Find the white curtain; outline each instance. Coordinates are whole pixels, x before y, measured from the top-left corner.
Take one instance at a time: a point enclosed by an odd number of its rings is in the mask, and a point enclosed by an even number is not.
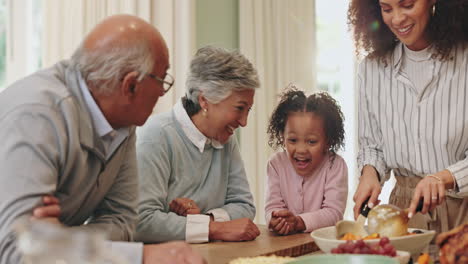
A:
[[[5,0],[6,8],[5,28],[6,32],[6,55],[5,68],[6,74],[5,85],[0,87],[0,91],[7,86],[17,80],[37,70],[37,67],[39,63],[38,56],[38,37],[35,33],[38,26],[36,23],[37,17],[34,11],[37,3],[30,0]]]
[[[254,106],[249,116],[248,125],[241,130],[241,152],[244,162],[257,209],[256,223],[265,224],[264,205],[266,182],[266,166],[269,156],[274,152],[268,145],[267,129],[269,117],[277,103],[281,92],[290,82],[298,87],[309,92],[315,90],[316,77],[315,70],[315,1],[305,0],[284,1],[280,0],[239,0],[239,26],[240,51],[248,57],[257,68],[260,76],[261,86],[256,92]]]
[[[171,69],[169,71],[174,77],[176,82],[172,90],[158,101],[155,112],[160,112],[170,109],[177,99],[184,94],[186,74],[195,45],[194,36],[194,30],[195,2],[190,0],[175,0],[171,1],[161,0],[71,0],[44,0],[43,5],[43,18],[42,52],[43,66],[47,67],[63,59],[68,59],[81,42],[89,30],[106,17],[115,14],[130,14],[135,15],[147,21],[158,28],[166,41],[169,49]]]

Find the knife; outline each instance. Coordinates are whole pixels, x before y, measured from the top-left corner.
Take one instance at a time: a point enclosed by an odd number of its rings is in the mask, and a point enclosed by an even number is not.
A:
[[[368,205],[368,204],[370,197],[370,195],[363,203],[361,206],[360,211],[360,213],[356,221],[359,225],[364,226],[364,224],[367,218],[368,214],[371,209]]]
[[[421,212],[424,204],[424,199],[425,198],[421,197],[415,210],[415,213]],[[407,208],[403,210],[407,216],[408,214],[409,208]]]

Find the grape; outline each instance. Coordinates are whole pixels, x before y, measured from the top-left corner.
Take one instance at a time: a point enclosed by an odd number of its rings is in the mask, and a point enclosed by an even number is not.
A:
[[[386,244],[382,247],[384,248],[386,252],[391,252],[392,249],[393,251],[394,247],[390,244]]]
[[[365,247],[361,249],[361,254],[371,254],[371,252],[370,248],[366,247]]]
[[[366,245],[364,241],[361,239],[362,240],[357,240],[356,242],[356,246],[360,248],[362,248]]]
[[[367,244],[363,240],[359,240],[355,242],[351,241],[338,245],[338,247],[331,250],[331,253],[336,254],[343,254],[341,253],[350,254],[376,254],[381,255],[392,256],[392,257],[396,256],[396,251],[393,245],[392,245],[387,237],[382,237],[378,243]]]
[[[382,237],[379,242],[380,245],[383,246],[386,244],[388,244],[390,242],[388,237]]]
[[[340,249],[338,248],[333,248],[331,251],[332,254],[337,254],[342,253]]]
[[[384,248],[380,248],[377,250],[377,254],[380,255],[387,255],[386,250]]]
[[[351,251],[352,253],[355,247],[353,243],[351,241],[351,244],[346,243],[344,248],[345,252],[351,253]]]

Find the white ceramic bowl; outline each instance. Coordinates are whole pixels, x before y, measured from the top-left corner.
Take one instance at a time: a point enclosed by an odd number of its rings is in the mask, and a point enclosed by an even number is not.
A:
[[[419,255],[425,248],[429,243],[435,235],[435,231],[429,230],[425,230],[417,229],[423,231],[423,234],[416,234],[389,238],[390,242],[395,248],[397,250],[403,251],[407,251],[414,257]],[[335,226],[330,226],[313,231],[311,234],[312,237],[318,246],[322,251],[326,253],[330,253],[332,249],[338,247],[338,245],[347,242],[344,240],[340,240],[336,239],[336,230]],[[381,239],[370,239],[364,241],[367,243],[376,243]],[[416,229],[408,228],[408,231],[411,232]]]

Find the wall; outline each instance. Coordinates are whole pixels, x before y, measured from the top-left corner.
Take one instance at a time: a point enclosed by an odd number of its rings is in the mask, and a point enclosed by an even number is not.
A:
[[[197,49],[208,44],[229,49],[238,49],[239,45],[239,20],[238,0],[197,0],[196,5],[196,45]]]

